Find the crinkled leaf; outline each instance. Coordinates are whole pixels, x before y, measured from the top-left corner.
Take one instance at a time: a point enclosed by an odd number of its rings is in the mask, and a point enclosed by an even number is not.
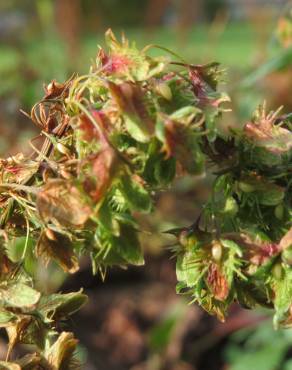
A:
[[[13,307],[24,308],[22,307],[30,308],[34,307],[38,302],[40,298],[40,293],[35,290],[27,285],[20,283],[11,283],[0,287],[0,300],[5,307]]]
[[[193,287],[197,282],[201,274],[201,272],[197,265],[194,262],[194,257],[192,253],[191,252],[187,252],[182,255],[177,255],[176,270],[177,280],[180,282],[184,282],[184,284],[188,287]]]
[[[57,319],[59,320],[73,314],[79,310],[87,301],[87,296],[81,292],[75,292],[64,294],[53,294],[46,296],[42,296],[38,304],[37,308],[45,317],[49,317],[51,319]]]
[[[72,333],[68,332],[62,332],[55,343],[45,352],[45,357],[48,363],[52,369],[64,370],[77,369],[81,368],[81,367],[76,358],[75,353],[78,341],[74,337]]]
[[[122,193],[125,197],[131,209],[142,212],[150,212],[152,204],[151,202],[151,198],[148,192],[139,181],[139,179],[132,178],[129,176],[123,176],[120,181],[120,185],[119,188]]]
[[[284,269],[284,273],[281,279],[275,279],[274,286],[275,297],[274,301],[275,311],[274,320],[274,324],[276,328],[283,322],[287,319],[287,315],[289,315],[289,310],[291,306],[292,302],[292,271],[289,267]]]
[[[9,325],[17,319],[17,316],[13,313],[9,311],[1,310],[0,313],[0,327],[5,327]]]
[[[72,243],[67,236],[63,235],[59,233],[54,233],[54,239],[50,239],[44,231],[40,237],[37,243],[36,250],[36,254],[43,259],[46,266],[51,260],[55,260],[66,272],[73,273],[79,269],[79,265],[78,260],[74,252],[74,247]]]
[[[137,234],[137,232],[133,230],[133,228],[126,225],[123,225],[121,228],[120,238],[116,240],[118,253],[122,256],[127,263],[135,265],[144,265],[144,259],[139,240]]]
[[[73,184],[64,180],[51,180],[44,185],[38,194],[37,201],[37,207],[40,215],[45,222],[56,222],[65,225],[76,227],[81,226],[85,223],[91,214],[91,210],[85,200],[85,195]]]

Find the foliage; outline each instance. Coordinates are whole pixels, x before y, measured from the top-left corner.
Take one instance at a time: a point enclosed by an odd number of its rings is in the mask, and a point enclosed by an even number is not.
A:
[[[287,370],[291,369],[291,359],[288,359],[289,351],[292,339],[290,330],[282,330],[275,332],[272,327],[269,321],[265,321],[255,328],[250,328],[242,329],[232,335],[227,345],[225,356],[230,369],[231,370],[244,370],[251,367],[256,370],[267,370],[282,369]]]
[[[41,130],[40,145],[30,142],[34,152],[29,158],[21,154],[1,160],[1,282],[0,289],[1,311],[1,326],[7,329],[9,340],[8,356],[16,343],[27,343],[36,346],[37,355],[26,357],[5,367],[33,369],[36,363],[46,369],[74,369],[80,366],[74,357],[76,342],[71,333],[61,332],[60,322],[80,308],[87,299],[81,292],[66,294],[42,295],[35,288],[33,274],[29,267],[31,261],[37,258],[46,266],[53,261],[68,273],[75,273],[79,268],[79,256],[90,255],[94,274],[98,271],[103,275],[109,266],[141,265],[145,262],[139,242],[139,226],[134,218],[137,212],[150,213],[154,208],[153,194],[168,188],[176,177],[187,175],[202,175],[210,168],[215,178],[211,198],[194,224],[182,229],[168,230],[178,238],[173,252],[177,259],[178,292],[188,294],[206,310],[223,321],[231,303],[237,301],[245,307],[267,306],[275,309],[274,326],[291,326],[291,232],[291,183],[292,132],[289,120],[275,112],[267,114],[264,106],[260,106],[252,119],[241,129],[221,132],[219,122],[230,98],[216,89],[223,73],[217,63],[198,65],[189,64],[174,53],[162,48],[167,56],[149,57],[150,46],[140,51],[123,37],[119,43],[110,30],[106,34],[107,50],[100,48],[95,62],[86,76],[74,76],[64,83],[53,81],[45,88],[45,97],[33,107],[30,118]],[[14,249],[18,244],[18,254]]]

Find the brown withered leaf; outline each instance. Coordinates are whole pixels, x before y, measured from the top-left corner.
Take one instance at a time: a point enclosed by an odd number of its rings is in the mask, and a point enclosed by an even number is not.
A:
[[[5,167],[5,176],[4,178],[6,182],[11,183],[16,183],[20,184],[24,183],[34,175],[37,171],[39,167],[39,163],[35,161],[29,160],[27,160],[22,163],[17,163],[9,165]]]
[[[162,149],[166,154],[166,158],[177,155],[178,148],[182,147],[181,150],[180,156],[183,161],[189,157],[189,152],[185,146],[186,138],[184,131],[177,122],[172,119],[168,116],[164,114],[161,114],[161,117],[164,123],[165,133],[165,141]]]
[[[20,364],[20,368],[23,370],[35,369],[36,370],[38,369],[42,360],[41,356],[37,353],[31,353],[33,354],[28,354],[21,358],[16,361],[19,366]]]
[[[119,166],[120,160],[115,150],[111,145],[107,137],[107,130],[109,126],[108,120],[104,113],[100,111],[91,111],[92,117],[96,120],[97,127],[95,127],[92,121],[86,116],[82,115],[79,119],[79,130],[81,131],[83,139],[89,141],[96,140],[99,145],[99,151],[88,156],[83,162],[83,166],[81,169],[81,174],[83,167],[89,166],[91,170],[91,175],[87,176],[83,182],[83,186],[86,193],[90,195],[95,202],[99,202],[109,188]]]
[[[69,369],[73,368],[76,369],[80,368],[77,361],[74,357],[74,353],[78,342],[74,337],[72,333],[68,332],[62,332],[57,340],[49,349],[45,355],[48,363],[52,369]],[[74,367],[72,366],[74,363]]]
[[[106,138],[106,133],[108,133],[110,129],[110,120],[109,115],[110,113],[103,110],[97,110],[93,109],[89,111],[96,124],[96,126],[88,116],[84,114],[80,115],[78,123],[78,129],[80,130],[82,139],[86,141],[91,142],[95,140],[103,142],[108,140]]]
[[[54,99],[61,96],[65,97],[68,95],[68,91],[71,81],[71,80],[66,81],[68,82],[63,83],[59,83],[55,80],[53,80],[46,86],[44,86],[45,91],[45,95],[44,99]]]
[[[98,140],[99,138],[99,132],[98,130],[90,119],[84,114],[79,116],[78,128],[81,132],[81,136],[83,140],[90,142],[94,140]]]
[[[3,279],[13,272],[15,268],[16,267],[14,263],[12,263],[6,255],[2,246],[0,248],[0,279]]]
[[[38,194],[37,199],[37,209],[42,219],[46,222],[50,221],[59,224],[70,227],[81,227],[88,219],[91,213],[91,209],[87,203],[86,203],[84,194],[70,181],[56,179],[58,180],[51,180],[44,185]]]
[[[7,354],[7,358],[9,358],[10,354],[14,347],[21,339],[22,334],[23,334],[30,323],[31,321],[31,317],[26,315],[22,315],[21,317],[20,315],[18,320],[15,324],[8,327],[6,329],[9,340],[9,342]]]
[[[86,178],[83,185],[86,193],[90,195],[92,199],[96,202],[100,201],[107,191],[111,185],[116,173],[120,167],[121,162],[116,152],[111,146],[104,135],[99,140],[101,147],[99,152],[88,157],[86,162],[84,162],[84,166],[89,164],[92,170],[92,176]]]
[[[99,201],[102,198],[106,191],[110,186],[113,179],[115,170],[117,166],[116,165],[118,161],[116,154],[112,148],[108,147],[100,151],[92,163],[92,169],[95,176],[95,188],[92,194],[95,201]]]
[[[229,288],[228,283],[226,278],[220,270],[219,266],[217,264],[213,263],[209,265],[209,267],[207,275],[207,283],[215,298],[220,301],[224,301],[228,296],[229,292]]]
[[[70,240],[65,236],[59,233],[54,233],[54,239],[49,239],[44,231],[40,237],[37,244],[36,251],[37,256],[41,258],[46,265],[51,261],[49,260],[54,260],[62,267],[64,271],[71,273],[75,273],[79,268],[78,260],[74,253],[72,244]]]

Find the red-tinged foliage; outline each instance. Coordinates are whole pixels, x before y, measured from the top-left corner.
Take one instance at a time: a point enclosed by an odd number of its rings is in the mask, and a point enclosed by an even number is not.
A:
[[[227,298],[229,294],[229,288],[227,280],[220,268],[220,265],[219,265],[215,263],[211,263],[209,266],[206,279],[207,283],[210,288],[211,291],[215,298],[216,299],[220,301],[225,301]]]

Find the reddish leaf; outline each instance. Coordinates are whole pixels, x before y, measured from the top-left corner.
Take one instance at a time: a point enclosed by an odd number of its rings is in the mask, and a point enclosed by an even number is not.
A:
[[[229,292],[229,288],[227,280],[220,270],[219,265],[212,263],[209,267],[207,275],[207,283],[211,290],[214,295],[215,298],[220,301],[224,301],[228,296]]]
[[[42,188],[37,197],[37,208],[42,219],[46,222],[55,222],[69,226],[82,226],[88,219],[91,213],[91,209],[85,200],[85,196],[81,192],[73,183],[63,180],[51,180]]]

